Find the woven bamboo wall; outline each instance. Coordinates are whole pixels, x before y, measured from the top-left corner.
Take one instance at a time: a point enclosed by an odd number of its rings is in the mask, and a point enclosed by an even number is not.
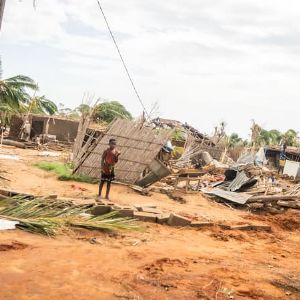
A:
[[[154,159],[171,135],[172,131],[168,130],[159,130],[141,126],[141,124],[127,120],[117,119],[111,126],[103,137],[99,140],[97,145],[81,164],[77,169],[76,174],[81,175],[85,175],[94,178],[99,178],[100,174],[100,165],[103,152],[108,148],[108,143],[111,138],[115,138],[117,141],[117,147],[121,154],[115,169],[117,181],[133,184],[139,179],[142,173]]]

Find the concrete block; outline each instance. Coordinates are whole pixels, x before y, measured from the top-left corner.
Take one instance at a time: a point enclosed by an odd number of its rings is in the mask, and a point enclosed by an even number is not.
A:
[[[8,197],[13,197],[19,195],[25,198],[31,199],[29,198],[34,198],[34,196],[30,194],[24,193],[20,191],[14,191],[3,188],[0,189],[0,194]]]
[[[124,218],[127,217],[133,218],[134,216],[134,210],[130,208],[122,208],[120,209],[116,209],[118,210],[112,209],[115,211],[117,211],[117,216]]]
[[[188,219],[182,216],[175,214],[172,213],[169,218],[168,221],[168,225],[173,226],[180,226],[178,227],[189,226],[191,223],[192,222]]]
[[[170,214],[168,213],[163,214],[157,215],[156,222],[159,224],[167,224],[168,220],[169,220]]]
[[[133,206],[139,211],[142,211],[142,208],[157,208],[157,206],[153,204],[137,204]]]
[[[150,213],[144,212],[135,211],[134,214],[134,218],[135,218],[142,221],[151,222],[156,222],[157,214]]]
[[[162,214],[162,211],[156,208],[145,207],[141,207],[141,211],[144,212],[152,213],[157,214]]]
[[[199,228],[205,228],[214,226],[214,223],[210,222],[193,222],[189,225],[192,227]]]
[[[111,206],[107,205],[100,205],[93,207],[91,210],[91,214],[98,216],[101,215],[111,212]]]
[[[112,210],[119,210],[123,208],[122,206],[114,204],[116,205],[112,206]]]

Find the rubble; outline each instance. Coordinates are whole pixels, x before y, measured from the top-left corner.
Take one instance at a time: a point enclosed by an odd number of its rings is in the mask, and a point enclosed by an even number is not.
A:
[[[177,214],[172,213],[169,218],[168,221],[168,225],[173,226],[181,226],[179,227],[187,226],[191,224],[191,221],[188,219],[184,217]]]
[[[134,212],[134,218],[135,218],[142,221],[150,222],[154,222],[154,223],[156,222],[157,214],[145,212],[141,212],[138,211]]]
[[[265,166],[265,157],[261,148],[257,154],[251,154],[242,155],[235,164],[231,162],[229,166],[215,160],[208,152],[197,148],[196,152],[190,150],[183,155],[183,160],[176,161],[172,166],[172,173],[151,186],[148,190],[152,192],[158,192],[166,194],[171,198],[177,201],[176,194],[180,195],[181,203],[185,203],[184,194],[194,192],[201,192],[207,195],[214,196],[220,201],[226,202],[229,201],[234,208],[246,209],[254,212],[259,211],[263,211],[273,213],[280,213],[288,209],[300,209],[300,185],[295,183],[285,176],[278,174],[278,171],[270,169]],[[199,160],[193,163],[191,158],[196,156],[200,158],[202,165],[198,165]]]

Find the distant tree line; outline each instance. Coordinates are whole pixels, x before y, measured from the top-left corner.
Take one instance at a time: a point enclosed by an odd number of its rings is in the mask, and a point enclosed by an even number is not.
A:
[[[258,146],[283,145],[299,147],[300,145],[298,134],[298,132],[293,129],[290,129],[285,132],[281,132],[276,129],[267,130],[263,128],[257,124],[251,127],[252,132],[251,141],[244,140],[236,133],[232,133],[228,138],[228,143],[231,148],[237,145]]]
[[[27,76],[21,75],[17,75],[6,79],[2,79],[1,59],[0,60],[0,118],[4,123],[8,123],[11,115],[16,114],[21,114],[32,113],[39,114],[58,115],[73,118],[80,118],[81,115],[86,113],[91,112],[93,121],[98,122],[104,122],[109,123],[117,117],[129,119],[132,119],[132,116],[122,104],[117,101],[107,101],[100,103],[93,107],[86,104],[82,104],[78,107],[74,109],[65,108],[63,105],[57,106],[54,102],[43,95],[39,95],[39,89],[38,85],[34,80]]]

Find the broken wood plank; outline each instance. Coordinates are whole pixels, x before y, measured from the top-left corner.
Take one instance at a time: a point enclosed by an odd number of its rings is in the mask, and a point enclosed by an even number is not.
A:
[[[26,147],[25,143],[21,142],[14,141],[12,140],[4,139],[2,143],[3,145],[12,146],[19,148],[25,149]]]
[[[296,200],[300,199],[300,195],[273,195],[271,196],[254,196],[249,199],[248,199],[247,203],[260,202],[264,202],[280,200]]]
[[[279,201],[278,200],[277,205],[284,207],[299,209],[300,209],[300,201]]]

